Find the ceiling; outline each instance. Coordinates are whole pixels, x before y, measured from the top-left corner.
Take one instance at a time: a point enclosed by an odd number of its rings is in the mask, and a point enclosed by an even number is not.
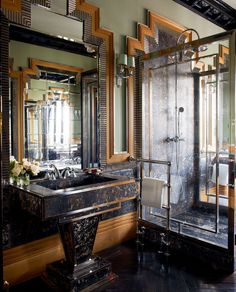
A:
[[[51,9],[45,9],[38,5],[32,5],[32,29],[39,32],[47,34],[64,39],[64,40],[71,41],[83,44],[83,23],[69,17],[65,17],[67,13],[67,0],[51,0]],[[172,0],[182,5],[210,21],[226,30],[236,29],[236,0]]]
[[[221,0],[233,8],[236,9],[236,0]]]
[[[236,0],[172,0],[184,6],[194,12],[226,30],[236,29]]]

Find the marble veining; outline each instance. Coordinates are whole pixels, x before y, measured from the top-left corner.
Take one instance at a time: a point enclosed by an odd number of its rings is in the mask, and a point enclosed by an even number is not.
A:
[[[66,258],[66,262],[70,271],[73,272],[76,266],[88,259],[91,255],[95,238],[98,225],[99,221],[99,216],[95,216],[89,219],[87,218],[83,219],[76,222],[69,222],[65,224],[59,224],[60,233],[61,235],[65,253]],[[71,231],[72,228],[72,233]]]
[[[26,187],[23,193],[21,188],[10,186],[4,189],[4,206],[3,243],[3,247],[6,248],[12,247],[55,234],[58,232],[57,221],[56,217],[42,221],[40,219],[43,215],[42,202],[41,197],[29,192],[28,193]],[[127,201],[121,202],[120,208],[101,214],[99,219],[102,221],[136,211],[137,208],[136,199],[131,199]],[[128,163],[127,169],[119,169],[118,166],[109,166],[106,172],[106,176],[112,174],[118,176],[122,175],[131,177],[133,179],[135,171]],[[23,204],[21,198],[27,197]],[[33,213],[28,212],[27,210],[33,210]],[[22,207],[25,204],[26,206],[23,210]],[[19,192],[21,192],[21,196],[19,196]],[[92,212],[91,210],[88,214]]]
[[[122,198],[129,198],[138,195],[138,183],[133,179],[123,176],[111,176],[114,180],[110,181],[106,181],[98,184],[58,190],[52,190],[37,184],[31,184],[25,188],[19,188],[18,191],[22,208],[39,217],[43,220],[51,218],[65,215],[66,213],[75,211],[79,209],[84,209],[93,206],[95,207],[102,204],[117,201]]]

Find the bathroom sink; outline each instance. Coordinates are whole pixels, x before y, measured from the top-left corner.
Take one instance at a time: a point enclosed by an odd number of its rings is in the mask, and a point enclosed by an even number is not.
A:
[[[19,194],[21,205],[24,210],[28,211],[44,220],[51,218],[63,218],[71,215],[86,213],[86,217],[89,215],[85,212],[103,212],[105,208],[118,208],[122,199],[122,201],[135,198],[138,194],[138,184],[135,179],[124,176],[105,174],[100,175],[90,174],[82,174],[77,177],[65,179],[61,178],[54,180],[41,180],[32,182],[31,184],[23,188],[16,187]]]
[[[67,178],[65,179],[61,178],[54,180],[48,180],[36,182],[37,185],[53,190],[59,190],[63,189],[74,188],[91,185],[113,181],[117,180],[115,178],[103,176],[87,174],[84,174],[74,178]]]

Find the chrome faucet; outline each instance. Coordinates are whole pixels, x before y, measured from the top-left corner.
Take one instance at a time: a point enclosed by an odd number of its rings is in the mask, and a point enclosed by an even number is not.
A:
[[[71,172],[71,168],[70,167],[66,167],[62,170],[61,175],[62,176],[60,177],[65,178],[69,177]]]
[[[56,180],[57,178],[61,178],[61,177],[60,173],[58,169],[54,164],[50,164],[50,166],[48,167],[53,168],[53,171],[55,175]]]
[[[63,169],[61,173],[61,177],[64,178],[72,177],[76,177],[76,174],[74,169],[69,167],[67,167]]]
[[[71,168],[70,177],[77,177],[76,174],[75,169],[73,168]]]

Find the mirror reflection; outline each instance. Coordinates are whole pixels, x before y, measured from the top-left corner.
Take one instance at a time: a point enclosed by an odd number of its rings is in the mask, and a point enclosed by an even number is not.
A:
[[[69,159],[76,159],[79,163],[81,160],[81,99],[79,79],[78,74],[69,71],[64,73],[57,72],[55,68],[50,68],[52,71],[46,68],[42,68],[37,79],[30,78],[26,83],[24,99],[25,133],[25,142],[24,157],[34,160],[46,161],[51,160],[64,160],[65,162]]]
[[[33,31],[18,26],[10,25],[10,48],[9,55],[11,62],[10,75],[11,79],[10,102],[13,119],[10,121],[11,127],[11,154],[19,160],[23,158],[40,161],[42,166],[52,163],[59,165],[72,164],[78,168],[99,165],[99,116],[97,58],[97,47],[86,44],[81,44],[81,36],[75,36],[75,26],[81,27],[80,22],[53,13],[39,7],[34,7],[32,17],[32,23],[35,27]],[[50,26],[42,25],[41,30],[38,20],[44,11],[50,17],[60,17],[60,21],[66,21],[66,29],[70,25],[71,29],[68,37],[62,30],[60,36],[55,29],[50,33]]]

